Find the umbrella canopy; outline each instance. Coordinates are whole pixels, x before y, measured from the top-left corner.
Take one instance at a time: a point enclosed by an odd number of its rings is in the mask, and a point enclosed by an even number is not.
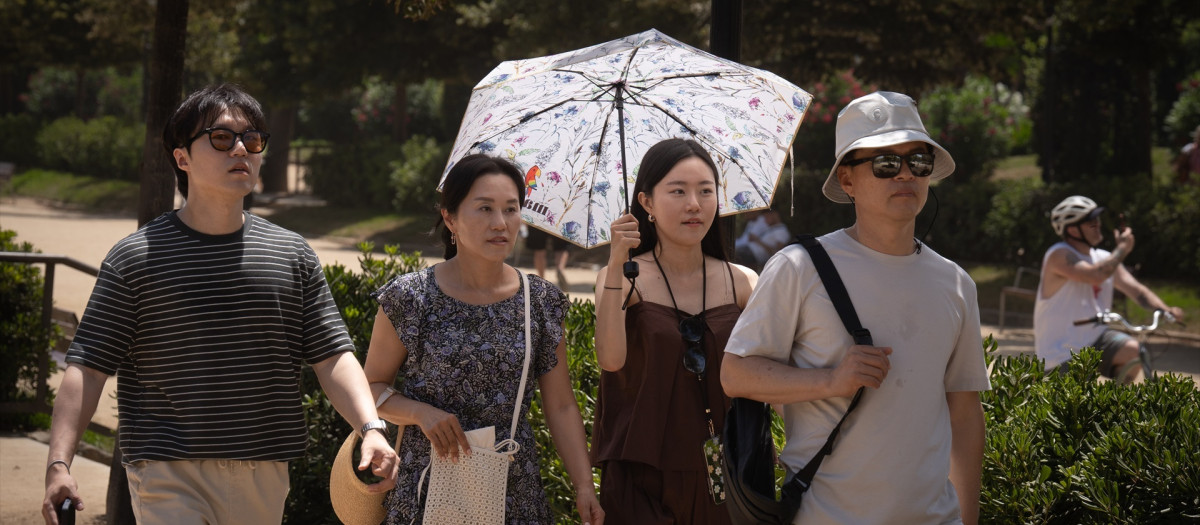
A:
[[[608,242],[608,225],[628,208],[629,191],[644,152],[660,140],[673,137],[694,139],[706,147],[720,170],[719,215],[728,215],[769,206],[793,139],[813,96],[774,74],[711,55],[652,29],[629,37],[562,54],[501,63],[475,87],[443,177],[458,159],[475,152],[497,155],[515,162],[526,174],[526,204],[521,214],[526,223],[588,249]]]

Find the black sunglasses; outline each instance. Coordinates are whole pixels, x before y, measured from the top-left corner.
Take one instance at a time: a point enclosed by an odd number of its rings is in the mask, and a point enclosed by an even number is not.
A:
[[[872,172],[875,177],[884,179],[894,177],[900,173],[902,162],[907,162],[911,173],[916,177],[925,177],[931,175],[934,168],[934,153],[919,152],[903,156],[896,154],[884,154],[845,161],[843,165],[851,167],[870,161],[872,165]]]
[[[241,140],[248,153],[258,154],[265,150],[270,134],[266,132],[255,130],[247,130],[239,133],[227,128],[219,127],[211,127],[203,130],[191,138],[187,143],[190,144],[202,136],[207,134],[211,145],[215,150],[224,152],[233,149],[237,141]]]
[[[703,375],[706,369],[706,359],[701,347],[705,325],[703,319],[699,316],[693,316],[681,320],[679,324],[680,333],[687,346],[683,359],[683,364],[686,370],[698,375]]]

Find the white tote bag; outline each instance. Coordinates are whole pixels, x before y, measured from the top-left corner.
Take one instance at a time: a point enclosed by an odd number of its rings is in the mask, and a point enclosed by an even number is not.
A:
[[[528,279],[525,274],[521,273],[524,296],[525,324],[525,355],[521,378],[515,404],[509,439],[494,444],[495,428],[489,427],[466,432],[473,448],[470,456],[460,455],[457,463],[432,453],[430,465],[426,470],[429,474],[429,483],[424,510],[423,525],[502,525],[505,521],[505,503],[509,468],[520,446],[513,438],[517,429],[531,359],[530,294]],[[425,478],[424,472],[417,489],[419,495]]]

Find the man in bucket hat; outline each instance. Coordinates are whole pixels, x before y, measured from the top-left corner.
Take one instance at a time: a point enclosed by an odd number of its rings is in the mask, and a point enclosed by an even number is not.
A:
[[[838,114],[836,160],[822,191],[831,201],[854,205],[856,220],[852,226],[818,237],[841,276],[862,325],[871,332],[875,346],[856,345],[840,319],[806,249],[792,244],[771,257],[728,342],[721,379],[727,394],[782,406],[788,440],[780,458],[792,476],[821,449],[859,387],[868,387],[857,408],[845,422],[829,456],[824,459],[803,499],[794,523],[977,523],[985,423],[978,392],[990,388],[981,343],[976,287],[966,272],[914,238],[916,216],[926,202],[930,182],[950,176],[956,165],[948,152],[929,137],[910,96],[878,91],[855,100]]]

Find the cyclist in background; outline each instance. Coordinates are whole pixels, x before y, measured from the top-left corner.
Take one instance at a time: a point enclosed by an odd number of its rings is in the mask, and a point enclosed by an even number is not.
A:
[[[1163,310],[1180,319],[1184,316],[1181,308],[1167,306],[1158,296],[1132,276],[1122,263],[1134,247],[1134,237],[1130,228],[1123,226],[1113,231],[1117,247],[1111,252],[1096,247],[1103,241],[1100,216],[1104,209],[1087,197],[1071,196],[1059,203],[1051,212],[1052,227],[1063,240],[1050,247],[1044,256],[1034,313],[1035,346],[1038,357],[1044,361],[1046,370],[1065,369],[1074,352],[1083,347],[1093,346],[1102,352],[1101,374],[1113,378],[1118,370],[1138,356],[1138,342],[1125,333],[1094,324],[1074,325],[1074,321],[1094,316],[1100,312],[1111,308],[1114,287],[1133,299],[1142,307],[1151,310]]]

